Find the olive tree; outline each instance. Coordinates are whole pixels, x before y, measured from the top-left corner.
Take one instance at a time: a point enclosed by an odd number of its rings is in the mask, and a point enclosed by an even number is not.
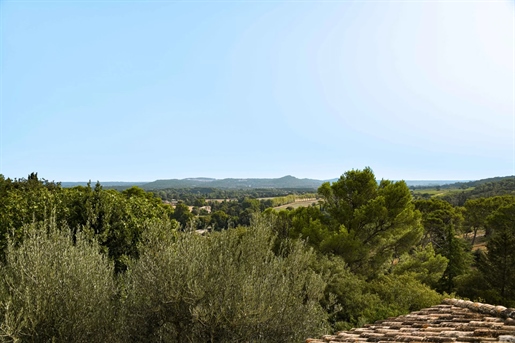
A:
[[[147,230],[139,259],[128,271],[128,297],[127,302],[128,328],[132,341],[169,342],[248,342],[296,342],[321,333],[324,328],[326,315],[320,304],[325,285],[321,278],[309,267],[313,254],[301,243],[287,243],[275,250],[275,238],[269,225],[262,221],[256,221],[248,228],[238,228],[203,236],[192,233],[175,233],[164,225],[155,225]]]
[[[26,235],[22,243],[18,244],[11,240],[7,244],[4,264],[0,266],[0,336],[2,341],[23,342],[75,342],[114,341],[119,338],[117,331],[118,325],[116,317],[116,285],[113,277],[114,271],[112,263],[100,253],[98,244],[85,238],[81,233],[72,239],[69,228],[57,229],[55,222],[47,221],[39,224],[35,223],[25,228]]]

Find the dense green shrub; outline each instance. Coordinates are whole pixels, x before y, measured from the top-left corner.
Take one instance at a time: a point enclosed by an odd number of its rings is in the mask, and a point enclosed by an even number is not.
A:
[[[329,322],[334,331],[349,329],[353,327],[360,326],[378,319],[376,314],[376,310],[382,303],[378,295],[367,292],[367,283],[364,277],[352,273],[340,256],[327,256],[320,254],[316,259],[312,261],[312,266],[323,278],[327,285],[322,303],[328,312],[329,316]]]
[[[327,284],[324,298],[322,302],[329,314],[329,322],[335,331],[347,329],[386,318],[403,314],[439,303],[443,297],[419,280],[419,275],[412,271],[396,274],[383,275],[373,280],[366,280],[363,276],[352,273],[340,257],[319,255],[313,264],[314,269],[323,277]]]
[[[0,340],[10,342],[101,342],[113,341],[118,338],[115,301],[116,297],[116,289],[113,265],[100,253],[98,244],[85,239],[81,233],[77,235],[74,243],[68,228],[58,230],[54,222],[47,221],[39,224],[33,224],[24,228],[26,236],[22,244],[17,247],[11,239],[6,246],[6,261],[0,268]]]
[[[315,336],[323,332],[327,317],[319,302],[324,290],[324,282],[309,266],[313,254],[300,242],[281,245],[278,255],[273,252],[275,238],[266,223],[256,222],[248,228],[239,228],[209,235],[205,237],[189,233],[173,233],[164,225],[155,225],[147,231],[139,259],[127,273],[128,285],[127,313],[129,318],[128,327],[132,341],[178,342],[299,342],[310,336]]]
[[[443,300],[444,296],[417,280],[416,275],[408,273],[401,275],[385,275],[369,283],[367,291],[378,295],[381,300],[381,306],[375,308],[376,320],[400,315],[404,314],[440,303]]]

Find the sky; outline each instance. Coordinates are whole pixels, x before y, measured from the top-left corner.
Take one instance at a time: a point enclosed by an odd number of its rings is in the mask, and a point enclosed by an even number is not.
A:
[[[400,180],[470,180],[515,174],[515,7],[513,1],[368,0],[346,1],[37,1],[4,0],[0,2],[0,174],[12,178],[23,178],[32,172],[45,179],[59,181],[143,181],[192,177],[235,178],[273,178],[291,175],[301,178],[333,179],[352,169],[372,168],[377,178]]]

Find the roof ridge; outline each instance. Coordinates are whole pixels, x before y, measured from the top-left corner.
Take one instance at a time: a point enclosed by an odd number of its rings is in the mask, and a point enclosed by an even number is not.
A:
[[[466,308],[473,311],[506,319],[508,318],[515,319],[515,308],[507,308],[503,306],[497,305],[497,306],[466,300],[451,298],[446,298],[441,303],[451,305],[458,307]]]

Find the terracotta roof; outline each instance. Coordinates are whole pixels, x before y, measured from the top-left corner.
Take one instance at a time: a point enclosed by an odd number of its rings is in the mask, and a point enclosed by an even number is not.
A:
[[[367,342],[390,343],[394,342],[413,343],[473,343],[504,342],[515,343],[515,308],[510,308],[454,299],[445,299],[442,304],[416,311],[404,316],[390,318],[378,321],[374,324],[337,333],[336,335],[326,335],[319,339],[307,339],[306,342],[315,343],[358,342]]]

